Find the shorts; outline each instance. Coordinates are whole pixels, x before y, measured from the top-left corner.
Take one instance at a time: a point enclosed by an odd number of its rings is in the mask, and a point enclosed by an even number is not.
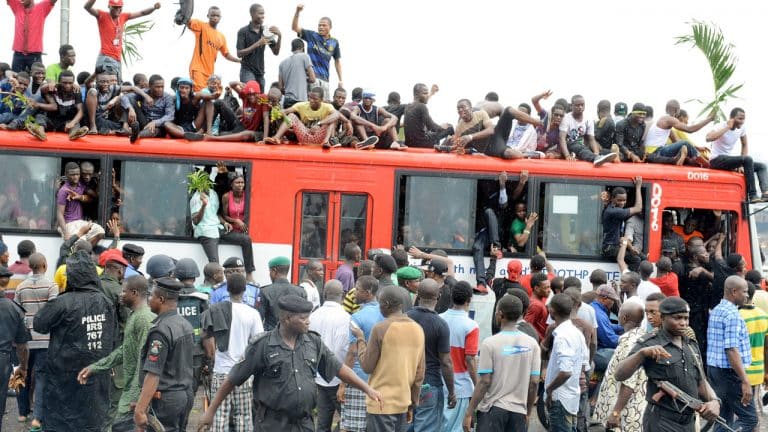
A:
[[[362,391],[351,387],[345,387],[345,403],[341,405],[341,429],[350,432],[365,432],[366,428],[366,416],[367,412],[366,403],[366,396]]]

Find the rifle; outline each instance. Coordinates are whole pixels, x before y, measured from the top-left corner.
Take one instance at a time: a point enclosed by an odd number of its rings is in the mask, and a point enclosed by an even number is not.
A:
[[[652,396],[652,400],[659,404],[662,397],[666,395],[673,399],[674,404],[677,411],[682,414],[686,408],[690,408],[694,411],[698,411],[704,402],[688,394],[673,384],[667,381],[661,380],[655,382],[659,389],[657,393]],[[726,421],[720,415],[715,419],[708,422],[702,430],[702,432],[706,432],[716,423],[720,425],[729,432],[740,432],[729,427]]]

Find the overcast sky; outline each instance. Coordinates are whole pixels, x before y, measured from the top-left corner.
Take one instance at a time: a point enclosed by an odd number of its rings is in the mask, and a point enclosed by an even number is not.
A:
[[[586,97],[588,115],[594,116],[598,100],[650,103],[659,114],[669,98],[677,98],[692,115],[698,114],[702,106],[690,99],[711,99],[712,83],[708,66],[699,51],[675,45],[675,37],[690,31],[685,22],[695,19],[717,22],[740,56],[733,82],[745,82],[739,100],[728,103],[726,113],[734,106],[745,107],[752,153],[768,161],[767,134],[757,121],[768,116],[765,100],[768,89],[768,61],[766,57],[768,2],[682,0],[662,2],[554,1],[476,1],[457,3],[426,1],[306,1],[300,24],[314,30],[321,15],[333,18],[332,36],[340,40],[345,86],[369,88],[378,94],[378,104],[385,105],[387,92],[399,91],[404,102],[410,101],[414,82],[438,83],[441,90],[428,104],[435,121],[456,123],[455,103],[460,97],[478,101],[489,91],[498,92],[504,105],[515,105],[548,88],[555,92],[547,107],[557,98],[580,93]],[[192,32],[183,33],[172,21],[177,6],[172,1],[162,0],[162,8],[147,18],[155,21],[155,29],[137,44],[144,49],[144,60],[124,68],[124,77],[138,72],[163,74],[167,82],[174,76],[186,76],[194,42]],[[78,57],[75,71],[92,69],[99,48],[97,22],[81,8],[84,0],[71,0],[70,43],[75,46]],[[230,51],[235,52],[237,30],[249,22],[248,0],[197,0],[195,17],[204,20],[208,6],[220,5],[223,17],[219,29],[226,35]],[[291,22],[296,2],[264,2],[267,24],[279,26],[284,36],[280,56],[266,55],[267,83],[277,80],[278,63],[290,54]],[[59,6],[48,18],[45,37],[46,64],[58,61]],[[219,57],[215,69],[226,81],[238,79],[239,66]],[[0,61],[11,61],[12,31],[0,32]],[[13,16],[4,4],[0,14],[0,28],[13,29]],[[152,6],[152,0],[125,0],[125,12]],[[97,0],[96,8],[106,9],[107,0]],[[332,87],[337,78],[332,68]]]

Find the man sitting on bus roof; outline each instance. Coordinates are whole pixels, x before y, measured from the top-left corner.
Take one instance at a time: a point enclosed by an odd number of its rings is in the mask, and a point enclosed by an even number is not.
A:
[[[268,144],[281,144],[283,136],[290,127],[295,134],[299,144],[321,145],[325,148],[331,148],[330,138],[336,129],[339,114],[331,104],[323,102],[323,88],[316,87],[311,90],[308,102],[301,102],[284,111],[289,121],[282,123],[274,136],[265,138],[264,142]]]
[[[43,88],[44,104],[38,104],[38,108],[46,112],[46,121],[42,124],[35,124],[27,128],[31,134],[42,141],[46,139],[45,131],[64,132],[68,133],[70,140],[76,140],[88,134],[88,128],[80,125],[83,115],[83,108],[81,94],[75,87],[75,77],[71,71],[61,71],[58,85],[48,85]]]
[[[262,94],[260,84],[253,80],[246,83],[236,82],[230,82],[229,87],[237,92],[242,101],[242,113],[237,121],[230,120],[231,114],[231,108],[225,104],[219,104],[218,109],[221,119],[227,119],[220,128],[218,136],[204,135],[194,132],[189,132],[184,135],[188,140],[198,140],[203,139],[213,141],[248,142],[259,141],[268,135],[269,130],[271,106],[267,95]],[[212,110],[208,107],[206,115],[211,115]]]
[[[85,99],[85,104],[90,128],[89,133],[93,134],[108,135],[118,134],[126,137],[130,133],[129,120],[135,118],[135,112],[130,116],[131,104],[122,104],[121,94],[128,92],[133,92],[148,102],[152,100],[137,86],[123,86],[113,83],[117,78],[117,72],[107,66],[98,66],[96,72],[96,87],[88,89]]]
[[[594,123],[584,117],[585,101],[583,96],[579,95],[574,95],[571,100],[572,111],[566,114],[560,125],[560,147],[567,160],[582,160],[590,162],[597,167],[611,161],[618,161],[618,153],[612,152],[601,156],[599,147],[594,138]],[[585,144],[585,140],[589,146],[588,148]]]
[[[353,116],[352,120],[355,124],[357,134],[361,141],[356,148],[363,149],[371,148],[375,145],[377,148],[392,149],[405,149],[404,145],[398,142],[397,132],[395,126],[397,122],[397,118],[381,107],[374,105],[375,99],[375,94],[370,91],[364,91],[362,95],[362,102],[356,105],[352,110]]]
[[[134,112],[136,118],[134,122],[130,122],[131,130],[130,142],[133,143],[139,138],[158,137],[166,136],[165,123],[173,120],[175,111],[175,101],[172,95],[164,91],[164,80],[162,76],[155,74],[149,77],[150,90],[147,94],[152,100],[152,103],[145,103],[145,101],[139,99],[138,93],[133,93],[129,95],[122,95],[122,102],[124,107],[130,104]]]
[[[41,124],[44,120],[44,115],[36,111],[37,102],[33,100],[29,100],[25,103],[23,95],[30,83],[30,77],[28,73],[24,72],[20,72],[0,83],[0,92],[11,93],[3,96],[0,100],[0,130],[18,130],[36,124]],[[34,116],[34,122],[27,123],[26,119],[31,116]]]
[[[487,112],[483,110],[479,110],[473,111],[471,102],[467,99],[462,99],[457,102],[457,110],[459,117],[453,136],[447,138],[445,144],[434,147],[439,151],[455,151],[462,154],[466,152],[484,152],[488,144],[488,138],[493,134],[494,126]]]
[[[202,109],[204,101],[217,99],[218,94],[205,93],[201,92],[193,92],[193,86],[194,84],[190,78],[182,78],[177,81],[176,96],[175,94],[176,104],[173,121],[166,123],[166,129],[169,135],[173,138],[180,138],[185,137],[189,133],[196,133],[203,130],[205,123],[205,110]]]
[[[622,161],[643,162],[645,158],[645,146],[643,141],[643,137],[645,133],[645,125],[646,109],[644,104],[640,103],[635,103],[629,116],[617,122],[615,126],[615,142],[618,146]]]
[[[691,125],[685,124],[676,118],[680,110],[680,103],[674,99],[667,102],[666,107],[666,115],[661,116],[658,120],[652,123],[648,129],[645,139],[646,148],[656,150],[648,156],[647,162],[681,165],[687,162],[688,165],[700,165],[709,168],[709,162],[698,151],[693,145],[685,141],[679,141],[672,144],[666,144],[667,139],[677,138],[670,133],[673,128],[689,133],[695,133],[714,119],[714,112],[698,123]]]
[[[429,111],[426,105],[431,95],[436,92],[437,87],[433,85],[433,90],[431,93],[425,84],[421,83],[417,83],[413,89],[414,100],[405,110],[403,124],[405,128],[405,144],[410,147],[423,148],[432,148],[439,143],[439,141],[448,136],[454,134],[454,128],[448,123],[436,124],[429,114]]]
[[[347,90],[339,87],[334,92],[331,101],[332,106],[339,112],[339,116],[338,125],[331,139],[332,146],[339,144],[343,147],[356,147],[359,140],[354,134],[354,126],[351,120],[353,116],[352,111],[346,105]]]

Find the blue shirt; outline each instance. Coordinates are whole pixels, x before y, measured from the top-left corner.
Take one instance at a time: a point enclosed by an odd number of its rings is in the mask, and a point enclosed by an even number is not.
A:
[[[363,304],[358,312],[354,313],[351,318],[352,323],[360,327],[367,341],[369,340],[372,329],[376,323],[385,320],[380,310],[379,304],[376,300],[368,303]],[[359,362],[359,359],[356,359],[352,369],[361,379],[367,382],[369,376],[362,369]],[[350,331],[350,344],[356,344],[357,339]]]
[[[252,307],[257,308],[260,290],[259,286],[248,283],[246,285],[245,292],[243,293],[242,302]],[[227,289],[227,283],[224,282],[209,295],[209,302],[211,305],[226,301],[230,301],[230,295]]]
[[[124,279],[126,279],[133,276],[143,276],[143,274],[139,272],[130,264],[126,267],[124,275]]]
[[[619,336],[623,333],[623,327],[617,324],[612,323],[609,318],[609,312],[607,308],[596,300],[591,303],[591,305],[595,311],[595,315],[598,325],[597,329],[598,349],[605,348],[617,348]]]
[[[305,29],[301,29],[299,37],[307,42],[307,52],[312,62],[316,77],[325,81],[329,81],[329,65],[331,57],[337,60],[341,58],[339,44],[337,39],[331,37],[325,39],[315,31]]]
[[[707,365],[725,369],[732,369],[725,351],[731,348],[737,348],[739,352],[743,366],[748,366],[752,363],[749,335],[744,321],[735,305],[726,299],[722,299],[716,307],[710,313],[707,331]]]

